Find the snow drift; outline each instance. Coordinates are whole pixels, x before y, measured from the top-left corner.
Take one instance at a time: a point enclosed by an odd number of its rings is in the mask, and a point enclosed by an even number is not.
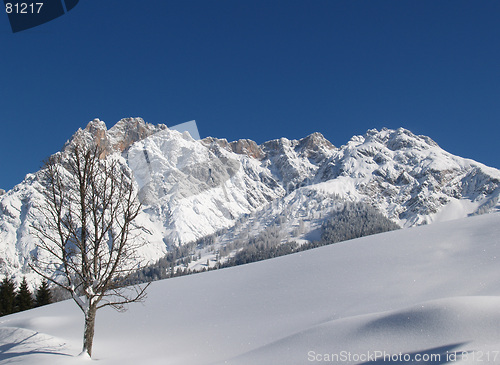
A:
[[[131,305],[126,314],[104,309],[98,313],[94,351],[98,364],[287,364],[334,363],[352,364],[405,363],[441,364],[452,363],[500,363],[500,213],[485,215],[385,233],[344,242],[300,253],[247,265],[152,283],[146,303]],[[80,352],[83,319],[73,302],[62,302],[0,319],[0,364],[79,364],[87,360],[75,356]]]

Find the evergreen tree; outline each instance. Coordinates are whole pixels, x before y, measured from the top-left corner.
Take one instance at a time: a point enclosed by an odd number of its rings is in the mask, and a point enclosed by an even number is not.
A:
[[[52,296],[47,280],[43,280],[39,288],[37,289],[35,303],[37,307],[45,305],[52,303]]]
[[[0,285],[0,315],[5,315],[10,314],[14,312],[15,292],[15,285],[12,279],[5,277]]]
[[[397,224],[391,221],[376,209],[363,203],[355,203],[347,202],[342,209],[334,213],[333,216],[322,225],[321,242],[322,245],[334,243],[351,239],[398,229],[400,228]]]
[[[15,297],[15,310],[18,311],[22,311],[30,309],[34,306],[32,294],[29,288],[25,277],[24,277],[22,282],[21,283],[18,291]]]

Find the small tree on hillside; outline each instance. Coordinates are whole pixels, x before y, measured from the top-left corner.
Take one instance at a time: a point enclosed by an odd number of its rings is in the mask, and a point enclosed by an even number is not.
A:
[[[15,310],[18,311],[24,311],[33,308],[34,305],[31,291],[30,291],[25,277],[24,277],[22,282],[21,283],[18,291],[15,297]]]
[[[43,277],[70,293],[72,298],[84,314],[85,322],[82,353],[86,352],[91,357],[96,314],[97,310],[106,306],[111,306],[118,310],[124,310],[125,304],[142,300],[145,296],[145,287],[136,286],[124,288],[127,277],[138,268],[135,252],[136,248],[131,237],[132,223],[140,211],[140,206],[134,190],[131,173],[115,158],[107,156],[104,150],[95,145],[90,147],[86,144],[73,141],[73,146],[49,158],[42,171],[45,203],[38,208],[44,219],[42,223],[33,226],[38,238],[38,253],[34,258],[32,268]]]
[[[52,303],[52,295],[49,287],[48,282],[45,278],[41,284],[39,288],[37,289],[35,297],[35,306],[37,307],[45,305]]]
[[[15,289],[15,284],[11,278],[5,277],[0,284],[0,315],[6,315],[14,313]]]

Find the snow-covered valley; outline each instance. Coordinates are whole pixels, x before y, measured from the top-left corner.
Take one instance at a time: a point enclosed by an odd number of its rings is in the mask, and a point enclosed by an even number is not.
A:
[[[500,213],[490,214],[389,232],[344,242],[262,262],[156,282],[150,286],[147,300],[142,304],[131,305],[125,314],[105,309],[98,313],[93,357],[100,364],[306,364],[313,363],[372,364],[385,363],[460,364],[500,363]],[[74,303],[67,301],[0,318],[0,364],[80,364],[88,360],[77,356],[81,349],[83,317]]]

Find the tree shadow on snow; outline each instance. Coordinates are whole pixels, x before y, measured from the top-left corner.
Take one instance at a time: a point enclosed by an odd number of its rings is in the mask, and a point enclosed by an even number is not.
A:
[[[47,339],[42,337],[39,332],[27,332],[20,329],[5,329],[0,330],[0,337],[12,337],[13,341],[6,343],[0,344],[0,361],[16,358],[29,355],[41,354],[63,356],[71,357],[71,355],[59,352],[65,348],[64,344],[57,344],[51,345],[47,343]]]
[[[404,364],[408,365],[412,364],[427,365],[437,365],[454,363],[460,360],[465,354],[465,356],[472,351],[456,351],[457,348],[467,343],[466,341],[462,343],[459,343],[447,345],[410,353],[401,353],[393,354],[389,353],[383,354],[373,361],[369,361],[361,363],[358,365],[373,364],[371,365],[380,364]]]

